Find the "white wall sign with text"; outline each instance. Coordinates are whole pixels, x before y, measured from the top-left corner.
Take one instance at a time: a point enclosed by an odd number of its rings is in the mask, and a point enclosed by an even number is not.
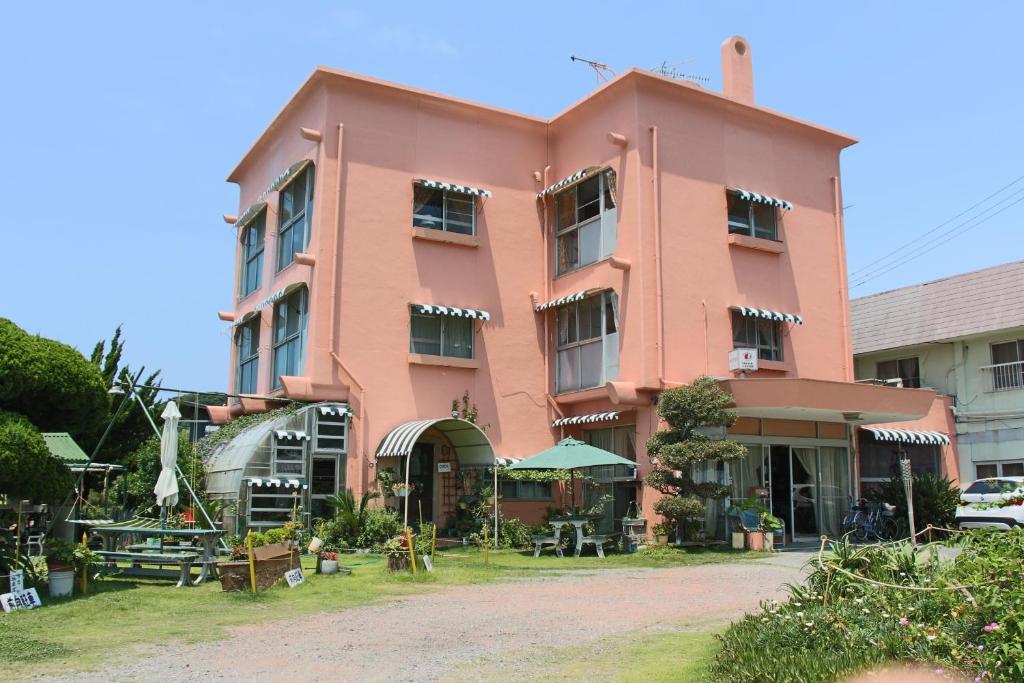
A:
[[[31,588],[17,592],[7,593],[0,595],[0,599],[4,612],[11,612],[20,609],[31,609],[42,606],[41,601],[35,588]]]

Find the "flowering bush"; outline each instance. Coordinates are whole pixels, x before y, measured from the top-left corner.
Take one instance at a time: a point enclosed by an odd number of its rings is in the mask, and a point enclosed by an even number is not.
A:
[[[236,545],[231,548],[231,559],[235,561],[243,560],[248,558],[248,553],[247,549],[245,545]]]
[[[724,647],[712,666],[711,679],[725,681],[834,681],[853,673],[897,661],[919,662],[948,677],[963,676],[975,681],[1024,681],[1024,529],[998,533],[979,529],[947,543],[961,549],[955,560],[941,559],[934,545],[918,549],[905,545],[856,547],[835,542],[823,565],[817,565],[803,585],[790,587],[790,599],[785,603],[764,603],[761,611],[733,624],[721,638]]]
[[[337,556],[336,552],[330,551],[325,551],[320,554],[321,560],[333,561],[337,561]]]

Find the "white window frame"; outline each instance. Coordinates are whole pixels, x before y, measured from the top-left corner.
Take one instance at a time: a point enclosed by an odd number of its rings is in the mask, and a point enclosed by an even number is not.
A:
[[[765,239],[773,241],[780,241],[779,236],[779,213],[777,207],[748,199],[744,199],[739,193],[732,190],[727,190],[727,225],[729,234],[741,234],[760,239]],[[758,225],[755,219],[755,209],[763,208],[771,211],[772,223],[769,236],[757,233],[760,231],[764,232]],[[734,220],[728,209],[728,203],[730,199],[747,203],[747,221],[743,223]]]
[[[261,326],[261,319],[260,315],[254,315],[252,319],[240,325],[235,334],[236,354],[236,393],[241,394],[256,394],[259,381],[259,350]],[[247,330],[255,339],[255,344],[250,343],[250,348],[254,347],[253,353],[247,356],[243,356],[243,341]],[[243,376],[251,365],[252,369],[252,387],[243,386]]]
[[[912,356],[876,361],[876,377],[883,380],[892,379],[900,379],[904,388],[920,388],[921,384],[921,380],[920,357],[916,356]],[[901,364],[908,361],[914,361],[917,368],[917,376],[913,377],[904,377],[901,373]],[[896,377],[884,377],[881,371],[881,365],[895,362],[896,368]]]
[[[986,367],[992,372],[992,391],[996,392],[1011,391],[1024,389],[1024,340],[1018,339],[1008,339],[990,343],[990,357],[992,365]],[[1017,360],[1000,363],[995,363],[995,347],[1015,343],[1017,352]]]
[[[418,184],[414,189],[413,222],[413,227],[436,230],[458,234],[476,236],[477,232],[476,215],[477,211],[476,196],[471,194],[442,188],[430,188],[424,185]],[[421,188],[437,192],[442,192],[442,214],[440,226],[422,224],[427,219],[434,220],[432,216],[416,214],[415,190]],[[448,218],[448,206],[450,197],[460,201],[469,201],[471,206],[471,213],[470,232],[467,233],[451,229],[450,224],[457,222]],[[417,219],[421,220],[421,224],[417,224]]]
[[[746,316],[734,309],[730,309],[732,332],[733,348],[756,348],[759,360],[783,362],[785,357],[784,352],[784,330],[782,321],[768,319],[755,316]],[[737,321],[745,327],[749,324],[754,324],[754,343],[741,343],[737,341]],[[777,345],[775,339],[769,340],[769,343],[762,343],[760,325],[764,323],[770,323],[777,334]],[[771,356],[772,351],[777,351],[777,355]]]
[[[349,430],[349,417],[345,412],[340,415],[327,415],[319,412],[319,409],[315,414],[313,434],[314,452],[319,453],[342,454],[347,453]],[[322,424],[330,424],[333,426],[342,425],[342,435],[323,434],[321,437],[320,430]],[[341,448],[330,447],[326,447],[320,443],[320,438],[336,440],[340,439],[342,443]]]
[[[280,376],[290,374],[282,370],[288,370],[297,375],[303,371],[305,363],[305,341],[308,316],[308,290],[304,287],[300,287],[274,305],[273,327],[271,332],[272,352],[273,390],[281,387]],[[283,325],[287,332],[287,318],[281,323],[281,312],[289,312],[293,297],[301,297],[301,310],[299,314],[300,318],[296,332],[288,334],[280,340],[276,338],[279,326]],[[279,353],[286,357],[286,351],[282,351],[294,344],[298,344],[296,368],[281,368]]]
[[[556,317],[555,332],[555,356],[556,356],[554,381],[556,394],[571,393],[601,386],[609,379],[615,378],[606,376],[608,369],[605,359],[605,347],[610,336],[618,334],[619,324],[617,317],[617,295],[612,291],[605,291],[557,308],[555,312]],[[596,298],[600,299],[601,322],[600,326],[601,332],[599,336],[580,339],[580,320],[579,307]],[[583,386],[583,347],[599,344],[602,351],[602,371],[597,384]],[[559,384],[563,352],[570,352],[577,349],[578,357],[579,381],[578,385],[563,387]],[[560,318],[563,312],[571,308],[576,308],[575,322],[576,328],[576,340],[563,343],[559,340],[560,328]],[[608,310],[610,306],[614,312],[614,332],[608,332]]]
[[[476,344],[475,339],[476,330],[473,319],[459,316],[452,316],[440,314],[428,314],[410,311],[410,352],[431,356],[469,360],[475,359]],[[445,354],[445,328],[454,320],[462,321],[470,326],[470,356],[459,356]],[[413,336],[413,320],[418,317],[433,319],[439,319],[440,323],[439,327],[440,331],[439,339]],[[423,342],[432,344],[436,341],[439,345],[439,354],[428,353],[416,349],[415,342]]]
[[[306,472],[306,439],[280,439],[275,433],[273,437],[272,460],[272,476],[276,478],[291,478],[304,479]],[[283,463],[292,464],[299,463],[299,472],[279,470],[279,464]],[[281,452],[299,455],[298,459],[284,458],[278,458]]]
[[[1015,465],[1020,465],[1024,468],[1024,460],[1009,460],[1005,461],[990,461],[974,462],[976,479],[987,478],[992,478],[990,477],[983,477],[978,474],[978,466],[996,466],[996,474],[991,476],[998,478],[1000,477],[1017,476],[1023,476],[1019,474],[1010,475],[1004,474],[1004,465],[1010,464]]]
[[[261,288],[263,276],[263,269],[266,235],[266,209],[263,209],[240,230],[241,256],[241,263],[239,289],[239,299],[242,299]],[[249,237],[254,234],[257,236],[254,245],[249,245]],[[255,273],[251,288],[249,280],[254,269]]]
[[[605,244],[607,237],[602,225],[599,229],[600,240],[597,257],[591,261],[583,262],[580,259],[579,240],[578,231],[596,222],[601,223],[608,212],[615,210],[617,199],[612,196],[612,206],[607,206],[606,197],[614,192],[609,189],[607,177],[611,173],[614,177],[614,170],[607,168],[593,174],[565,189],[555,194],[553,218],[555,237],[553,241],[554,249],[554,269],[557,277],[579,270],[607,258],[614,250],[615,244]],[[597,214],[582,221],[578,219],[579,212],[578,191],[581,186],[595,178],[598,178],[598,210]],[[562,269],[560,256],[562,240],[573,233],[577,233],[576,248],[577,263]],[[574,224],[562,227],[558,225],[559,213],[558,204],[561,199],[570,195],[572,192],[576,215]]]
[[[298,229],[302,230],[302,249],[307,248],[311,234],[311,221],[315,179],[314,166],[310,164],[284,187],[279,190],[278,198],[277,271],[282,270],[293,262],[298,251],[291,250],[294,242],[292,231]],[[305,191],[305,201],[303,209],[284,221],[281,206],[284,196],[295,184],[301,178],[306,178]],[[285,250],[286,242],[289,250]]]

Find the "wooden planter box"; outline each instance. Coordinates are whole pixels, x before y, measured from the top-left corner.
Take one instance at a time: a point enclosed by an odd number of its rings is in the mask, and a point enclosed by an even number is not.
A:
[[[274,544],[254,549],[256,584],[258,592],[267,590],[279,581],[289,569],[301,566],[299,552],[289,548],[288,544]],[[221,562],[217,564],[218,573],[224,591],[241,591],[250,590],[249,564],[247,560]]]

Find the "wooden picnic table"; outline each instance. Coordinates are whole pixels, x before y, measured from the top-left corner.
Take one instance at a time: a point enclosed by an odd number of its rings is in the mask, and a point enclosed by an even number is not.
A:
[[[218,559],[217,543],[225,531],[218,529],[177,529],[162,528],[158,519],[136,518],[122,522],[95,526],[91,531],[102,539],[104,548],[100,553],[108,560],[111,566],[116,567],[116,560],[126,560],[132,562],[132,567],[120,571],[126,574],[150,576],[160,576],[179,579],[179,586],[186,569],[183,565],[178,573],[164,570],[142,569],[141,564],[182,564],[181,558],[173,556],[182,555],[192,558],[187,571],[191,571],[191,564],[200,565],[200,573],[191,584],[199,585],[209,578],[217,578],[216,566]],[[144,537],[199,539],[201,546],[150,546],[146,544],[131,544],[123,551],[116,551],[117,538],[127,534]],[[148,561],[163,556],[168,562]]]

